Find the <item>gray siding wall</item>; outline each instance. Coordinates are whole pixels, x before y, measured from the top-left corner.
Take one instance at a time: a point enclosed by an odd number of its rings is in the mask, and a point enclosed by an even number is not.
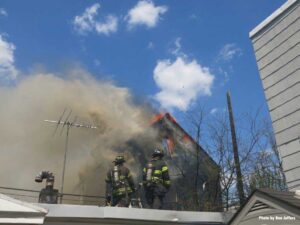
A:
[[[272,120],[277,143],[282,160],[287,182],[290,189],[295,189],[300,187],[300,11],[299,0],[297,2],[259,31],[255,35],[251,37],[260,74],[265,94]]]

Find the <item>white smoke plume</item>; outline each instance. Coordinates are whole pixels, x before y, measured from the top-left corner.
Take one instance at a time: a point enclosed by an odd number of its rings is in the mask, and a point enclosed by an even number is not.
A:
[[[92,76],[83,70],[77,69],[66,74],[62,77],[49,73],[36,73],[25,78],[12,87],[0,87],[0,145],[1,152],[0,175],[0,186],[6,186],[38,190],[42,188],[41,184],[34,183],[34,177],[40,170],[48,170],[54,173],[56,179],[54,187],[59,189],[61,181],[66,130],[61,134],[61,126],[53,137],[53,133],[56,125],[44,122],[43,119],[58,120],[65,108],[72,109],[72,116],[68,119],[73,121],[75,114],[78,118],[77,122],[92,124],[98,127],[98,129],[70,128],[68,154],[66,168],[64,192],[68,193],[104,195],[104,174],[118,152],[126,156],[129,166],[133,166],[134,159],[143,155],[144,149],[138,149],[132,145],[127,145],[130,141],[150,129],[149,125],[151,109],[143,104],[136,104],[132,95],[128,89],[116,86],[112,82],[95,80]],[[153,132],[149,132],[149,140],[154,137]]]

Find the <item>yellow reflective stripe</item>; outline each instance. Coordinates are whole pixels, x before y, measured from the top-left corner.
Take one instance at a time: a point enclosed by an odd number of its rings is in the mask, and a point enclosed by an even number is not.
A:
[[[162,179],[154,176],[152,178],[153,183],[154,182],[162,182]]]
[[[146,168],[144,168],[143,171],[144,172],[146,173]]]
[[[166,184],[169,185],[171,184],[171,181],[169,180],[163,182]]]
[[[131,177],[131,173],[129,173],[128,176],[128,178]]]
[[[124,187],[120,188],[116,189],[118,190],[114,190],[114,193],[117,194],[122,194],[126,193],[126,188]],[[132,192],[132,189],[129,187],[127,187],[127,192]]]
[[[156,175],[162,174],[162,171],[160,170],[154,170],[154,174],[158,174]]]
[[[164,172],[168,171],[168,167],[167,166],[163,166],[162,168],[162,172]]]

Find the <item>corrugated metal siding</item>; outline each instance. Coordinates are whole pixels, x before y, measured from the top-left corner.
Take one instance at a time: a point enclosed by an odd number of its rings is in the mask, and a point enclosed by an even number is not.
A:
[[[287,9],[279,17],[272,21],[257,34],[252,40],[259,70],[268,105],[272,120],[277,143],[282,159],[288,185],[290,187],[300,184],[300,93],[300,13],[299,0],[293,6]]]

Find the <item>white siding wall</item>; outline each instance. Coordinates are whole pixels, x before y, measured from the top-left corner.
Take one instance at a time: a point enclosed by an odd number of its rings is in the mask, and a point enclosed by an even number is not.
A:
[[[300,5],[298,0],[287,8],[285,8],[281,14],[271,20],[263,27],[251,36],[257,62],[265,94],[272,120],[277,143],[283,163],[283,167],[286,175],[288,186],[292,189],[296,189],[296,186],[300,187]]]

